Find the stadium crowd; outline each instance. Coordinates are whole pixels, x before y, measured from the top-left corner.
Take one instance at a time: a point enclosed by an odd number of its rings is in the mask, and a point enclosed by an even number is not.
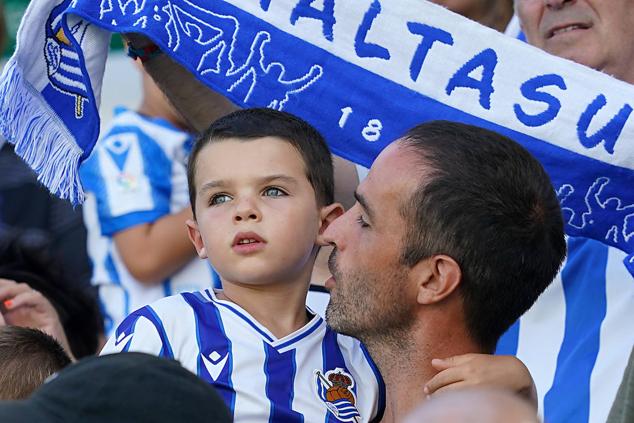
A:
[[[381,422],[538,422],[539,389],[525,364],[512,355],[494,355],[500,338],[534,304],[561,270],[576,275],[579,261],[595,241],[565,238],[561,209],[551,182],[542,165],[517,143],[492,131],[449,121],[424,122],[412,128],[381,152],[365,177],[351,163],[331,155],[321,133],[300,118],[270,109],[237,109],[231,102],[206,88],[166,55],[144,53],[155,47],[144,36],[125,35],[142,78],[142,102],[135,110],[119,109],[80,173],[88,194],[82,212],[47,194],[17,157],[9,143],[0,144],[0,422],[202,421],[273,422],[330,421]],[[528,44],[634,84],[634,49],[628,39],[634,28],[634,1],[568,0],[449,0],[436,3],[502,32],[515,13]],[[631,355],[625,373],[611,376],[621,382],[607,422],[634,422],[634,366]],[[574,366],[575,355],[559,357]],[[575,421],[572,413],[560,421]],[[625,339],[620,347],[633,349]]]

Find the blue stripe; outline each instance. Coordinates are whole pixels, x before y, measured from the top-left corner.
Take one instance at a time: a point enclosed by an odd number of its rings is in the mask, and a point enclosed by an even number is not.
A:
[[[337,340],[337,333],[332,330],[331,328],[327,327],[322,343],[323,373],[340,368],[352,376],[352,373],[347,369],[344,358]],[[327,423],[335,423],[340,422],[329,410],[324,421]],[[356,396],[357,385],[356,380],[352,389]]]
[[[169,358],[174,359],[174,354],[161,319],[158,316],[154,310],[150,306],[146,306],[139,310],[138,314],[145,317],[152,322],[160,336],[162,344],[162,348],[159,354],[160,357],[165,357]]]
[[[324,320],[320,317],[315,323],[315,324],[305,331],[297,336],[281,344],[274,347],[278,349],[282,349],[294,343],[295,343],[308,336],[320,327],[323,321]]]
[[[172,295],[173,294],[172,290],[171,279],[169,278],[167,278],[163,283],[164,296],[167,297]]]
[[[599,350],[601,325],[606,314],[606,274],[608,247],[596,241],[580,238],[568,238],[568,260],[562,272],[562,280],[566,304],[566,317],[564,338],[559,352],[553,385],[544,398],[544,419],[550,423],[561,423],[568,422],[583,423],[588,422],[590,403],[590,386],[591,376]]]
[[[112,282],[120,287],[123,293],[124,299],[124,309],[122,315],[126,316],[130,314],[132,310],[130,310],[130,297],[129,293],[122,284],[111,253],[109,252],[106,257],[104,265],[109,277],[111,282]],[[111,251],[113,240],[108,240],[109,244],[108,251]]]
[[[234,364],[231,352],[232,346],[231,340],[227,336],[225,332],[223,323],[219,312],[215,305],[205,299],[198,293],[182,293],[181,295],[192,308],[195,316],[197,341],[200,353],[197,359],[197,372],[199,377],[213,385],[221,396],[233,415],[234,412],[236,396],[236,392],[233,386],[231,376]],[[203,355],[208,358],[214,351],[221,357],[228,356],[227,363],[214,382],[213,379],[207,370],[202,358]]]
[[[371,421],[371,423],[377,423],[381,421],[383,417],[385,411],[386,399],[386,390],[384,381],[377,367],[363,343],[360,344],[361,349],[376,378],[378,385],[378,396],[377,413],[375,417]]]
[[[497,347],[495,353],[497,355],[516,355],[518,350],[519,338],[520,324],[520,319],[518,319],[501,337],[497,343]]]
[[[296,367],[295,350],[291,350],[281,354],[267,343],[263,342],[265,357],[264,370],[266,378],[266,395],[270,402],[269,423],[284,422],[292,423],[305,421],[303,416],[292,409],[294,393],[294,383],[296,372]]]

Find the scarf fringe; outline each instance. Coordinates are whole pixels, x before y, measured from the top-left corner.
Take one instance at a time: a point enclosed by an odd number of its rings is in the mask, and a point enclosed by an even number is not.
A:
[[[84,200],[84,193],[79,176],[79,162],[83,152],[74,141],[73,137],[65,128],[63,124],[41,97],[40,93],[35,90],[24,77],[20,68],[12,58],[6,65],[0,79],[0,130],[6,139],[15,146],[15,151],[38,175],[38,181],[47,187],[49,191],[61,198],[70,200],[73,205],[81,204]]]

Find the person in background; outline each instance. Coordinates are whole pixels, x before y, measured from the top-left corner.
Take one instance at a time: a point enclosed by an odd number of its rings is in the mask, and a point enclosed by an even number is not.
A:
[[[497,30],[501,32],[505,30],[513,15],[513,0],[431,0],[432,2],[443,6],[454,12],[464,16],[481,24]]]
[[[89,251],[93,264],[93,284],[97,286],[107,335],[131,312],[160,298],[181,292],[203,289],[212,286],[212,270],[204,261],[195,259],[195,251],[188,239],[185,223],[191,216],[187,187],[186,162],[192,143],[192,137],[187,125],[139,64],[143,88],[142,102],[136,111],[118,108],[109,127],[103,134],[91,156],[81,167],[81,178],[88,193],[84,212],[89,234]]]
[[[627,253],[594,240],[578,237],[568,237],[568,257],[553,286],[501,341],[500,349],[508,353],[516,352],[532,371],[536,384],[541,391],[540,400],[545,420],[551,423],[576,422],[605,422],[616,394],[620,377],[625,368],[634,342],[634,331],[624,323],[634,318],[634,278],[624,265]],[[634,0],[599,1],[594,0],[515,0],[515,10],[527,42],[549,53],[601,71],[627,83],[634,83]]]
[[[0,370],[0,400],[18,400],[27,398],[34,391],[50,376],[70,364],[71,360],[62,347],[54,338],[40,330],[16,326],[3,326],[2,315],[0,315]]]
[[[524,400],[507,391],[488,389],[468,389],[442,393],[419,405],[402,423],[540,423],[534,408]]]
[[[52,336],[66,349],[69,355],[79,358],[95,354],[101,346],[100,339],[103,335],[103,323],[96,299],[87,292],[90,287],[79,288],[65,274],[62,265],[50,252],[48,244],[36,245],[24,240],[24,234],[19,231],[0,233],[0,309],[6,324],[40,329]]]

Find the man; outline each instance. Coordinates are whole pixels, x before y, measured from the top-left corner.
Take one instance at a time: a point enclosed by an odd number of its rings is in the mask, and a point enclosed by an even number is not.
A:
[[[336,331],[359,338],[366,346],[377,364],[386,384],[386,409],[383,422],[400,421],[425,395],[424,386],[437,372],[431,365],[432,358],[492,352],[500,335],[530,307],[556,274],[565,254],[562,217],[555,193],[541,165],[520,146],[504,137],[487,130],[463,124],[440,121],[420,125],[389,146],[378,156],[369,173],[356,192],[357,203],[325,231],[324,238],[335,247],[329,262],[333,277],[325,284],[331,291],[331,300],[326,313],[327,321]]]
[[[516,351],[532,371],[538,388],[542,387],[545,420],[552,422],[603,422],[614,399],[620,375],[625,368],[628,354],[634,341],[634,333],[622,322],[631,320],[634,303],[634,280],[623,264],[625,253],[592,240],[571,237],[568,242],[568,259],[552,288],[519,323],[519,330],[512,335],[514,347],[509,352]],[[515,0],[515,7],[527,42],[550,53],[596,69],[629,83],[634,83],[634,48],[631,42],[634,37],[634,2],[630,0],[616,0],[608,2],[597,0]],[[551,350],[552,360],[545,357]],[[539,346],[534,345],[537,338],[541,341]]]

